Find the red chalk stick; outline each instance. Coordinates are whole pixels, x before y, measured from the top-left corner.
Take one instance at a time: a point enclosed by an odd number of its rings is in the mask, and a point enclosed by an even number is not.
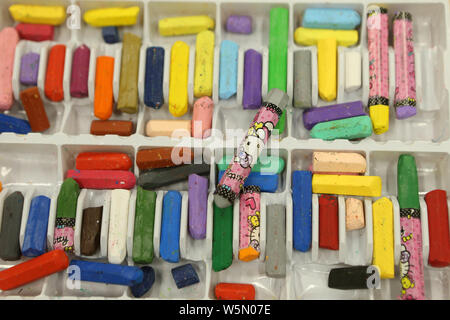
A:
[[[430,250],[429,251],[428,263],[434,267],[445,267],[450,265],[450,246],[449,223],[447,198],[446,191],[442,190],[434,190],[425,194],[425,200],[427,205],[428,217],[429,239]]]
[[[123,170],[128,171],[132,166],[132,161],[128,155],[124,153],[104,152],[83,152],[78,155],[76,159],[76,169],[81,170]]]
[[[0,272],[0,290],[8,290],[16,288],[39,279],[49,275],[63,270],[67,268],[69,264],[69,259],[66,253],[61,250],[54,250],[40,256],[14,266]]]
[[[15,28],[19,34],[20,39],[24,40],[37,41],[39,42],[48,40],[52,41],[54,37],[54,26],[50,25],[36,24],[23,23],[19,23]]]
[[[72,178],[79,184],[81,188],[94,189],[132,189],[135,185],[136,179],[133,173],[129,171],[115,170],[68,170],[66,178]]]
[[[339,236],[338,213],[338,202],[337,197],[329,195],[321,195],[319,198],[319,247],[334,250],[339,250]]]
[[[215,288],[215,295],[218,300],[255,300],[255,290],[254,286],[250,284],[232,283],[218,283]]]
[[[65,59],[66,45],[55,45],[49,51],[44,89],[46,97],[50,100],[55,102],[62,101],[64,97],[63,84],[63,80]]]

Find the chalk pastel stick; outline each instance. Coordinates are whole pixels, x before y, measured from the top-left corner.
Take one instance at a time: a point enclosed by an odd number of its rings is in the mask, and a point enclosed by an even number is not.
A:
[[[361,18],[359,14],[356,10],[344,8],[307,8],[304,12],[302,20],[302,26],[307,28],[324,29],[337,29],[350,30],[354,29],[361,24]]]
[[[149,120],[146,125],[145,131],[146,135],[150,137],[165,136],[178,139],[181,137],[191,137],[191,131],[192,125],[191,127],[192,120],[154,120]]]
[[[143,278],[142,282],[135,284],[134,285],[130,287],[130,292],[131,291],[134,297],[139,298],[143,296],[150,290],[154,283],[156,277],[154,269],[150,266],[144,266],[140,268],[142,270],[143,274]]]
[[[163,260],[174,263],[178,262],[180,258],[180,231],[181,207],[182,195],[177,191],[169,191],[164,195],[163,202],[163,208],[161,226],[160,249],[160,255]]]
[[[110,135],[129,136],[133,134],[133,128],[134,126],[132,121],[120,120],[94,120],[91,122],[90,133],[93,135]]]
[[[90,49],[86,45],[82,45],[74,50],[72,61],[72,67],[70,85],[70,93],[72,97],[80,98],[87,97],[89,92],[88,91],[89,63],[90,65]]]
[[[7,261],[14,261],[20,259],[21,255],[19,240],[24,198],[19,190],[8,195],[4,200],[0,233],[0,259]]]
[[[220,61],[219,84],[219,99],[228,99],[235,95],[237,91],[237,81],[238,57],[239,45],[233,41],[227,40],[223,40],[221,44],[220,51]]]
[[[279,174],[284,171],[285,165],[285,161],[282,157],[270,156],[260,156],[257,161],[252,168],[252,172],[259,172]],[[226,155],[218,162],[217,166],[220,172],[226,170],[230,162],[232,161],[233,157],[232,155]]]
[[[335,172],[344,174],[351,173],[362,174],[366,172],[366,160],[362,154],[351,152],[313,152],[313,156],[312,171],[316,173]]]
[[[317,138],[325,140],[346,139],[351,140],[356,139],[360,139],[368,137],[372,135],[373,131],[371,118],[368,116],[358,116],[358,117],[336,120],[325,122],[320,123],[316,125],[310,130],[311,138]]]
[[[293,210],[293,245],[294,249],[303,252],[310,251],[312,239],[312,173],[309,171],[294,171],[292,174],[292,188]]]
[[[275,174],[262,173],[258,172],[251,172],[245,181],[243,187],[253,185],[258,186],[261,190],[261,192],[275,192],[278,188],[279,179],[279,175]],[[223,174],[224,175],[225,171],[220,171],[219,173],[218,180],[222,179]]]
[[[271,277],[278,278],[286,276],[286,217],[285,206],[277,204],[275,205],[270,205],[266,207],[267,213],[266,215],[267,219],[266,229],[267,227],[266,236],[267,238],[265,256],[266,254],[265,266],[266,276]]]
[[[252,284],[234,283],[225,283],[221,282],[216,285],[214,290],[215,296],[217,300],[255,300],[255,288]]]
[[[232,264],[233,256],[233,206],[229,206],[224,208],[220,208],[214,202],[213,209],[213,234],[212,257],[212,269],[216,272],[226,269]]]
[[[82,152],[77,155],[75,161],[75,165],[77,170],[123,170],[127,171],[132,167],[133,163],[129,156],[125,153],[115,152]]]
[[[5,27],[0,32],[0,110],[9,110],[14,102],[12,87],[12,79],[14,63],[15,51],[16,46],[19,41],[19,35],[15,28],[9,27]]]
[[[94,27],[117,26],[131,26],[137,23],[140,10],[139,6],[133,6],[125,8],[123,7],[118,7],[102,8],[87,10],[84,14],[83,18],[86,23]]]
[[[275,88],[286,92],[287,88],[287,64],[288,46],[289,24],[289,9],[280,7],[275,7],[270,10],[269,35],[269,45],[268,80],[268,92]]]
[[[111,190],[111,201],[109,225],[108,242],[108,259],[109,263],[117,264],[121,264],[125,258],[126,254],[126,247],[128,223],[129,203],[131,193],[129,190],[119,189]]]
[[[259,187],[255,186],[249,186],[244,188],[240,197],[239,208],[240,216],[239,249],[239,259],[243,261],[251,261],[258,258],[260,253],[260,205],[261,195]]]
[[[37,24],[59,25],[63,23],[66,18],[66,10],[64,6],[33,5],[19,4],[15,4],[10,6],[9,7],[9,11],[14,20],[21,22]]]
[[[19,35],[20,39],[34,41],[38,42],[43,41],[48,41],[46,40],[52,41],[54,37],[54,26],[50,25],[42,24],[20,23],[15,26],[15,28]]]
[[[244,70],[243,97],[242,104],[244,109],[256,109],[260,108],[262,100],[262,55],[254,49],[250,49],[245,52],[244,57]]]
[[[204,239],[206,236],[207,210],[208,208],[208,178],[195,174],[190,174],[188,180],[188,190],[189,194],[188,213],[188,226],[190,235],[195,239]]]
[[[251,16],[239,15],[231,15],[227,18],[225,26],[227,32],[242,34],[248,34],[252,33],[252,18]]]
[[[100,241],[102,221],[103,211],[103,207],[91,207],[83,210],[82,224],[81,228],[80,251],[82,255],[90,256],[95,254],[98,250],[100,246]]]
[[[114,100],[113,95],[113,85],[114,63],[114,58],[109,56],[97,56],[96,71],[95,85],[94,104],[94,116],[102,120],[107,120],[111,117],[113,109]]]
[[[157,198],[156,192],[144,190],[144,189],[138,186],[137,191],[135,215],[132,256],[134,263],[148,264],[152,263],[154,255],[153,243],[154,225],[155,214],[156,196]]]
[[[28,216],[22,248],[22,254],[27,257],[35,257],[44,254],[47,249],[47,228],[51,201],[50,198],[41,195],[32,199]]]
[[[197,33],[196,42],[196,50],[194,78],[194,96],[198,98],[205,96],[212,96],[213,77],[214,57],[214,47],[215,39],[214,32],[207,30]]]
[[[210,30],[214,29],[215,23],[213,19],[206,15],[199,15],[197,16],[187,16],[175,17],[160,19],[158,23],[159,32],[161,36],[171,36],[180,35],[197,34],[202,31],[206,30]]]
[[[21,119],[7,115],[3,114],[0,114],[0,133],[5,132],[12,132],[20,134],[26,134],[32,131],[29,122],[26,120]]]
[[[31,128],[32,132],[41,132],[45,131],[50,128],[50,123],[42,100],[39,91],[38,87],[31,87],[20,92],[20,99],[27,115]]]
[[[39,65],[40,56],[38,53],[30,52],[23,55],[21,59],[20,73],[19,78],[21,84],[34,86],[37,84]]]
[[[346,231],[356,230],[364,228],[365,224],[364,212],[364,208],[362,200],[354,198],[346,198],[345,203],[346,225]]]
[[[339,250],[339,229],[338,206],[338,202],[337,197],[329,195],[321,195],[319,198],[319,248],[334,250]]]
[[[169,112],[175,117],[179,117],[185,114],[188,110],[188,84],[189,62],[189,47],[184,41],[176,41],[173,45],[171,49],[170,74],[169,89]]]
[[[136,158],[136,164],[140,170],[145,170],[158,168],[173,167],[184,163],[188,164],[193,162],[194,156],[194,152],[188,148],[160,147],[155,148],[138,150]]]
[[[312,189],[313,193],[335,194],[361,196],[376,197],[381,196],[381,191],[382,185],[381,178],[377,176],[365,176],[343,175],[334,175],[314,174],[312,181]]]
[[[115,43],[120,42],[119,32],[118,27],[114,26],[105,26],[107,27],[102,27],[102,36],[105,42],[110,44],[114,44]]]
[[[204,96],[197,100],[194,104],[191,129],[192,129],[191,135],[195,138],[203,139],[209,137],[211,134],[212,121],[214,108],[214,103],[212,99],[207,96]]]
[[[67,178],[72,178],[77,181],[81,188],[92,189],[132,189],[136,183],[136,179],[133,173],[129,171],[119,170],[75,170],[71,169],[67,171]]]
[[[66,52],[66,46],[61,44],[55,45],[50,49],[48,56],[46,73],[45,78],[45,82],[44,89],[46,97],[50,100],[56,102],[62,101],[64,97],[63,81],[64,75],[65,56]]]
[[[149,47],[146,51],[146,58],[145,81],[144,98],[144,102],[146,106],[151,107],[157,109],[161,108],[164,103],[163,87],[164,69],[164,62],[165,53],[164,48],[160,47]]]
[[[330,270],[328,281],[328,287],[334,289],[347,290],[368,289],[369,278],[372,274],[368,270],[368,266],[353,266],[351,267],[337,268]]]
[[[172,275],[178,289],[180,289],[200,282],[198,275],[191,263],[176,267],[171,270]]]
[[[312,77],[311,56],[311,52],[307,50],[303,50],[294,52],[294,96],[293,98],[294,102],[293,106],[297,108],[308,108],[312,106]]]

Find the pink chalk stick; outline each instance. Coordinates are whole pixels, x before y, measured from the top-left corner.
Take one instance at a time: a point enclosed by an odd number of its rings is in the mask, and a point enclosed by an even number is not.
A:
[[[256,259],[259,255],[260,249],[260,202],[261,196],[259,187],[255,186],[245,187],[240,197],[240,230],[239,234],[240,238],[239,245],[239,260],[248,261]]]
[[[19,40],[19,35],[16,29],[11,27],[5,27],[0,33],[0,110],[9,110],[14,102],[12,86],[12,78],[14,63],[15,49],[17,44]]]
[[[72,178],[79,184],[81,188],[94,189],[131,189],[135,186],[136,182],[136,178],[133,173],[129,171],[115,170],[68,170],[67,174],[67,178]]]

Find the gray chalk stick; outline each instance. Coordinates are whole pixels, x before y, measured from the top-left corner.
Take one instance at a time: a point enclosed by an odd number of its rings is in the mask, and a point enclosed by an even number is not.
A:
[[[271,205],[267,206],[266,213],[267,220],[266,227],[267,228],[266,235],[266,255],[265,268],[267,276],[277,278],[286,277],[286,221],[285,206],[277,204],[278,205]]]
[[[21,223],[24,198],[21,192],[17,191],[7,196],[4,201],[3,212],[1,224],[0,239],[0,258],[7,261],[14,261],[20,259],[21,255],[19,240],[20,229]]]
[[[312,82],[311,55],[311,51],[302,50],[294,53],[294,102],[293,106],[297,108],[310,108],[312,105]]]

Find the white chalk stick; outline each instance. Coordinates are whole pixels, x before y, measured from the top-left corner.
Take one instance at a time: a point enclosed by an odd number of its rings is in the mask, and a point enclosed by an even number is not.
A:
[[[361,86],[361,55],[359,51],[346,51],[345,54],[345,91],[350,92],[358,90]]]
[[[125,258],[126,254],[127,234],[129,203],[131,194],[129,190],[121,189],[114,189],[111,193],[110,221],[109,228],[108,251],[108,262],[116,264],[121,264]]]

